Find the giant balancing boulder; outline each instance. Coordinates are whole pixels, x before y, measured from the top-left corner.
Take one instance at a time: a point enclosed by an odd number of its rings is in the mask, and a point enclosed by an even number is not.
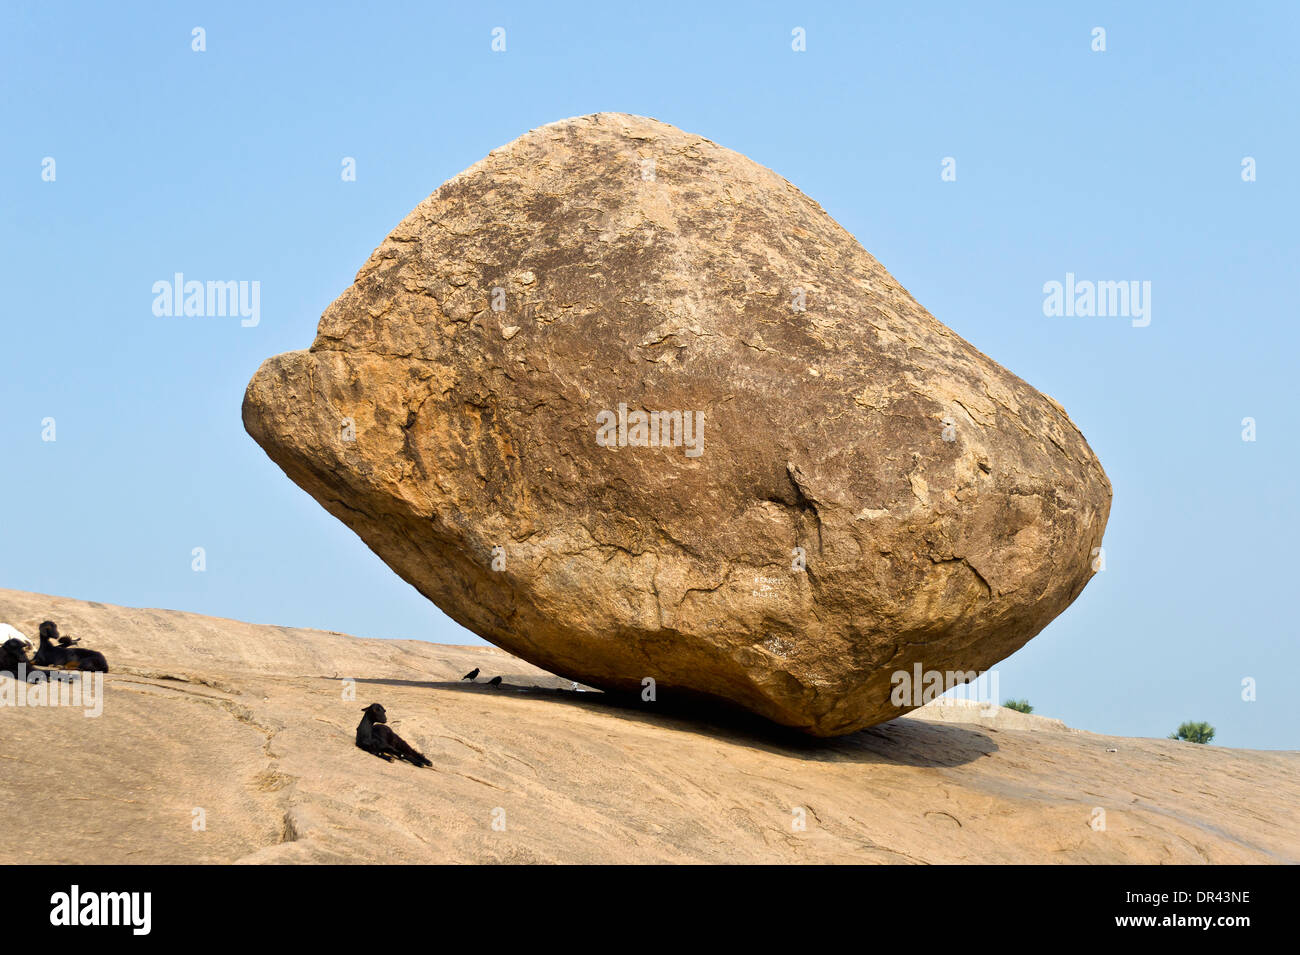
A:
[[[653,119],[606,113],[557,122],[526,134],[445,183],[398,224],[322,318],[312,347],[267,359],[248,386],[242,412],[247,430],[285,472],[398,573],[461,625],[530,662],[588,685],[639,693],[653,678],[657,697],[720,699],[815,735],[837,735],[894,718],[920,702],[916,689],[900,695],[898,673],[983,671],[1018,649],[1068,606],[1090,579],[1108,515],[1112,489],[1096,457],[1060,405],[984,355],[928,314],[857,241],[788,181],[737,153]]]

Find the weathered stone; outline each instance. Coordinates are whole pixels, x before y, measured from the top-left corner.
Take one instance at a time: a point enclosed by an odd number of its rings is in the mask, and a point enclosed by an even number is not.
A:
[[[660,696],[675,691],[720,698],[817,735],[840,734],[902,714],[890,697],[894,672],[984,670],[1022,646],[1068,605],[1087,584],[1109,511],[1110,484],[1084,439],[1059,405],[989,359],[932,317],[820,207],[779,176],[730,150],[652,119],[600,113],[535,129],[444,184],[393,231],[323,316],[312,348],[269,359],[248,385],[244,425],[277,464],[417,589],[468,629],[542,667],[595,686],[636,691],[651,677]],[[637,412],[686,412],[695,446],[607,446],[610,435],[638,435]]]

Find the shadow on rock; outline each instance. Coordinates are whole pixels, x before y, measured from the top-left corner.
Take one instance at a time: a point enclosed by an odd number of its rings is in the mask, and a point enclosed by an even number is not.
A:
[[[986,732],[964,726],[913,719],[899,719],[840,737],[815,738],[714,700],[661,694],[657,702],[643,702],[638,694],[568,689],[569,682],[557,679],[564,687],[504,682],[500,686],[456,681],[420,681],[393,679],[356,679],[359,684],[415,687],[488,696],[523,696],[536,701],[576,707],[622,720],[641,722],[798,759],[831,762],[901,765],[928,768],[957,767],[994,754],[999,748]]]

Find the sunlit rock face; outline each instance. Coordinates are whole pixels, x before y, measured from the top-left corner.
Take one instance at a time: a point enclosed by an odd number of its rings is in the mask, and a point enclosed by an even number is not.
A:
[[[651,696],[713,697],[817,735],[837,735],[897,717],[920,699],[891,699],[895,673],[982,671],[1021,647],[1069,604],[1091,578],[1112,495],[1101,465],[1062,408],[937,322],[858,242],[788,181],[737,153],[653,119],[600,113],[536,128],[441,186],[387,237],[323,317],[311,349],[269,358],[247,387],[244,425],[279,466],[412,585],[465,627],[537,665],[587,684]]]

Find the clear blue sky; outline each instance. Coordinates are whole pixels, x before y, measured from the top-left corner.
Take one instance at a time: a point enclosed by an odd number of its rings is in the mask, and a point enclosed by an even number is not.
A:
[[[1212,721],[1223,745],[1298,748],[1296,616],[1297,436],[1290,430],[1300,342],[1297,312],[1300,15],[1295,4],[1009,4],[990,11],[926,4],[593,4],[580,6],[404,3],[342,5],[37,3],[9,1],[1,12],[3,345],[0,351],[0,586],[121,604],[174,608],[261,622],[452,642],[477,642],[401,581],[270,462],[240,426],[242,390],[263,357],[309,345],[320,314],[402,216],[447,178],[536,125],[605,109],[649,115],[706,136],[776,170],[824,206],[941,321],[1066,407],[1099,456],[1115,487],[1104,573],[1038,638],[999,668],[1002,696],[1027,696],[1041,712],[1095,732],[1163,736],[1186,718]],[[261,320],[154,317],[152,284],[174,275],[261,282]],[[1135,329],[1126,318],[1045,317],[1043,283],[1079,279],[1151,281],[1151,325]],[[356,157],[357,181],[341,181],[342,157]],[[190,570],[195,546],[207,549],[207,572]],[[1257,419],[1258,440],[1241,441],[1244,416]],[[791,51],[792,28],[806,29],[807,52]],[[942,158],[956,158],[957,181],[941,181]],[[1244,677],[1257,680],[1257,702],[1240,700]],[[506,27],[506,52],[490,49],[495,26]],[[193,27],[206,30],[206,52],[191,50]],[[1257,160],[1257,182],[1240,176],[1245,156]],[[1096,26],[1106,28],[1106,52],[1091,50]],[[56,442],[42,441],[44,418],[56,419]],[[42,180],[43,159],[55,159],[55,181]]]

